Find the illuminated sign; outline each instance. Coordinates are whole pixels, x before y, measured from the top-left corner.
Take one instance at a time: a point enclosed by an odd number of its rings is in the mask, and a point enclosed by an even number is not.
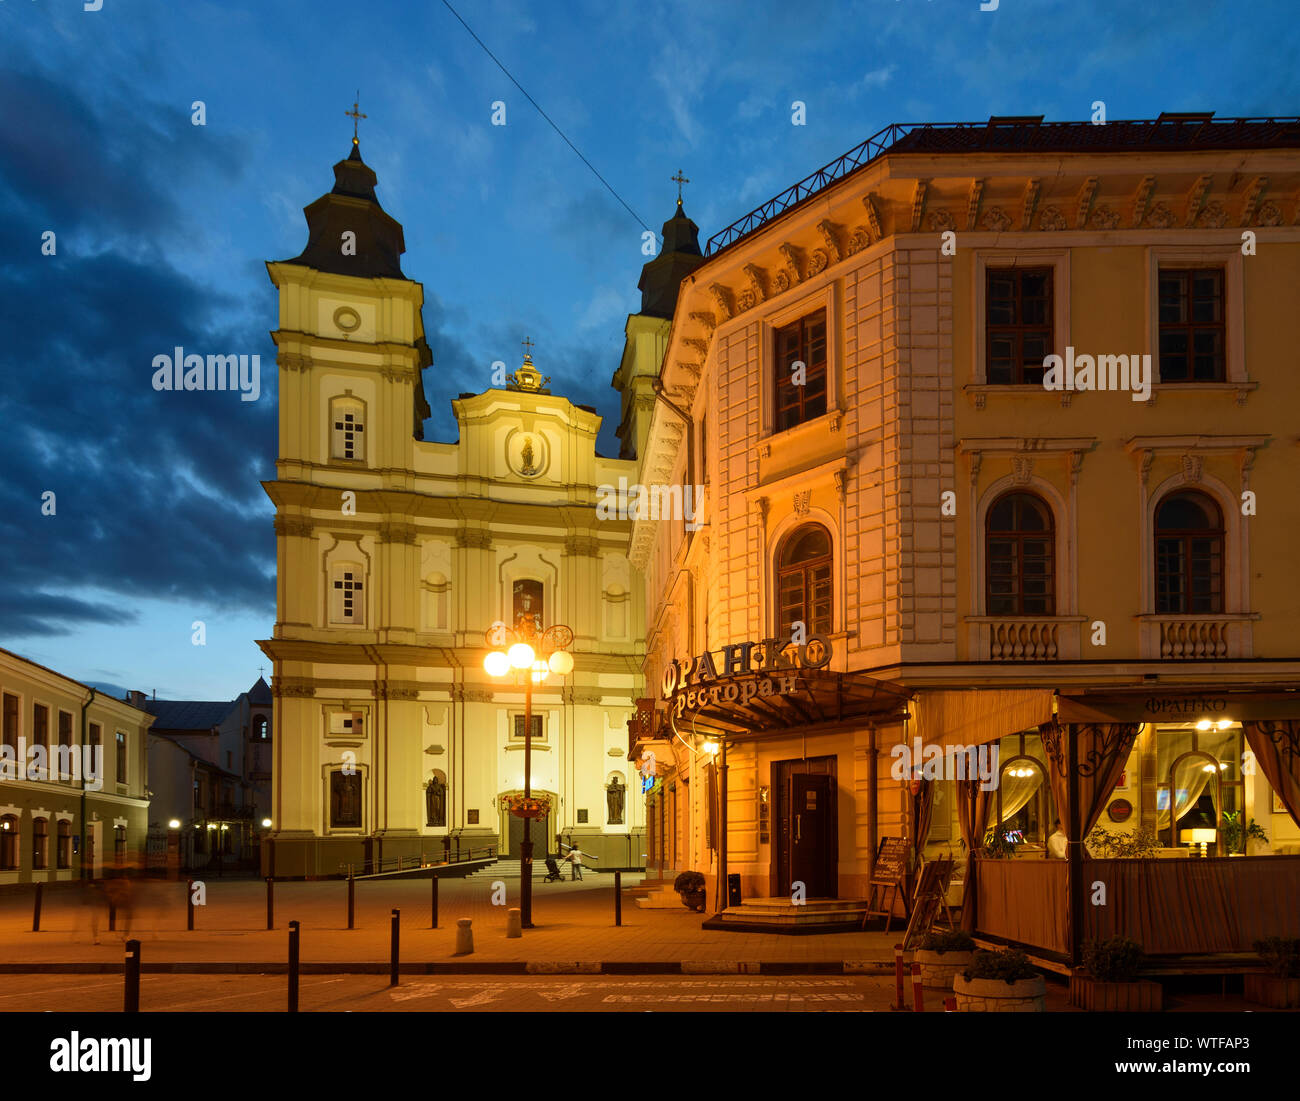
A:
[[[832,661],[833,652],[830,640],[820,635],[810,635],[803,644],[772,638],[726,646],[715,654],[707,651],[686,662],[674,660],[668,663],[662,679],[662,696],[674,699],[676,715],[712,704],[737,703],[743,706],[753,699],[797,691],[798,671],[823,669]]]

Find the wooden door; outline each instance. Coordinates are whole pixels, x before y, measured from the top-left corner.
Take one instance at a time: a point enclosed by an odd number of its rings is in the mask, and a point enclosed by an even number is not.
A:
[[[790,866],[791,883],[804,882],[806,898],[835,897],[834,866],[828,864],[827,857],[832,848],[830,837],[835,828],[832,777],[825,775],[795,774],[791,783],[791,814],[793,819],[791,833]]]

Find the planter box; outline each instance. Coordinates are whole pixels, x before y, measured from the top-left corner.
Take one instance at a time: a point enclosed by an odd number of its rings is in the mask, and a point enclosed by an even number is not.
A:
[[[703,889],[695,891],[678,892],[684,906],[689,909],[696,912],[703,912],[707,902],[707,891]]]
[[[1102,1012],[1160,1012],[1163,1007],[1163,988],[1158,982],[1143,980],[1128,982],[1105,982],[1096,980],[1085,974],[1076,972],[1070,976],[1070,1004],[1089,1011]]]
[[[1247,1001],[1277,1009],[1300,1008],[1300,978],[1284,979],[1267,974],[1249,973],[1244,976],[1244,993]]]
[[[971,965],[973,961],[973,951],[946,951],[942,953],[931,950],[917,949],[913,959],[919,964],[923,987],[952,991],[955,977]]]
[[[1045,980],[1040,976],[1011,983],[998,979],[966,979],[960,973],[955,977],[953,986],[957,1012],[1045,1012]]]

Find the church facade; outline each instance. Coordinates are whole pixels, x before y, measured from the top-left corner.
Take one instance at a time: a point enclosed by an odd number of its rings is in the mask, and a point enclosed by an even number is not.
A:
[[[641,866],[644,805],[634,764],[627,759],[627,724],[640,690],[644,643],[644,587],[633,576],[628,557],[631,521],[599,508],[601,488],[636,481],[633,458],[605,458],[595,451],[600,416],[551,390],[528,354],[515,374],[453,400],[459,438],[450,444],[423,440],[422,423],[429,413],[422,373],[432,360],[422,324],[422,286],[401,272],[402,230],[375,197],[375,177],[354,143],[350,156],[335,166],[335,188],[306,208],[310,241],[300,257],[267,265],[278,294],[279,446],[276,478],[264,486],[277,508],[277,615],[273,638],[259,643],[274,664],[273,824],[262,870],[277,877],[324,876],[419,856],[439,861],[452,846],[518,854],[522,820],[508,813],[508,800],[524,789],[524,685],[512,676],[493,680],[485,671],[486,633],[496,623],[570,627],[575,668],[565,677],[552,674],[532,690],[531,789],[550,803],[549,817],[532,827],[538,861],[562,833],[602,868]],[[634,407],[619,434],[635,430]]]

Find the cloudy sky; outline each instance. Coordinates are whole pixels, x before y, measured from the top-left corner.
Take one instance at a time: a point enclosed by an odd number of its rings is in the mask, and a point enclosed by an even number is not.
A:
[[[0,0],[0,300],[3,304],[0,530],[6,550],[0,605],[0,645],[85,681],[156,691],[160,698],[230,699],[254,680],[275,618],[273,510],[259,483],[275,475],[274,295],[263,261],[297,256],[307,239],[301,208],[332,187],[331,165],[348,153],[352,123],[343,115],[360,89],[363,156],[378,174],[380,201],[405,226],[404,272],[425,285],[425,322],[436,365],[426,373],[431,439],[454,439],[449,398],[488,387],[492,361],[517,362],[525,334],[555,389],[602,412],[601,451],[616,454],[617,399],[608,382],[621,352],[624,317],[637,308],[643,222],[656,230],[673,210],[677,169],[689,176],[685,205],[706,237],[890,122],[978,120],[997,113],[1085,119],[1100,99],[1111,119],[1155,117],[1161,110],[1215,110],[1220,116],[1300,113],[1300,32],[1290,3],[1160,5],[1005,0],[986,13],[977,0],[802,0],[798,3],[451,0],[462,18],[620,195],[630,214],[538,114],[441,0],[107,0],[90,12],[81,0]],[[153,391],[151,360],[179,345],[188,350],[262,355],[262,397]],[[191,646],[192,623],[205,622],[207,645]],[[506,126],[490,125],[495,100],[506,103]],[[191,124],[194,100],[204,101],[207,125]],[[804,102],[806,125],[792,125],[793,101]],[[45,233],[55,233],[56,255],[41,254]]]

